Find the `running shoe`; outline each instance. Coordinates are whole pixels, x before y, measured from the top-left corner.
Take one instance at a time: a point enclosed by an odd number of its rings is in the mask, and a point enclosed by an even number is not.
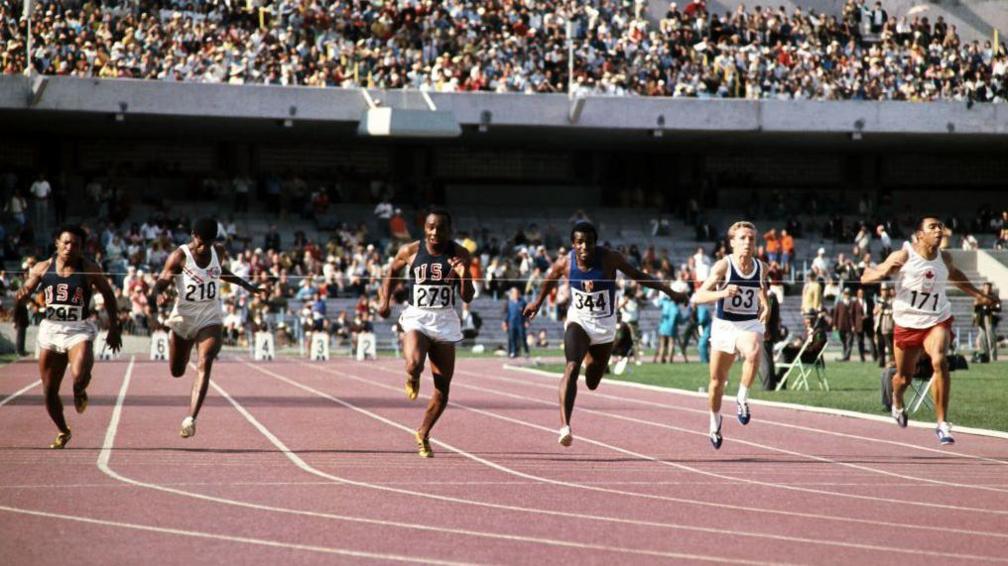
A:
[[[195,435],[196,431],[195,419],[191,416],[187,416],[182,422],[179,434],[181,438],[189,438]]]
[[[946,423],[941,423],[935,430],[936,435],[940,444],[945,445],[950,445],[955,443],[955,441],[951,434],[951,427]]]
[[[429,438],[420,436],[419,430],[415,432],[415,437],[417,444],[418,452],[419,456],[426,458],[430,458],[434,456],[433,452],[430,446]]]
[[[747,425],[750,421],[751,416],[749,408],[747,402],[741,402],[737,401],[737,417],[739,422],[743,425]]]
[[[894,406],[892,410],[893,417],[900,428],[906,428],[908,424],[908,416],[907,412],[905,408],[901,409],[896,409]]]
[[[74,390],[74,405],[76,412],[80,414],[85,412],[88,405],[88,397],[86,391],[82,390],[78,392],[79,391]]]
[[[417,398],[419,390],[419,379],[416,380],[408,379],[407,380],[404,387],[406,395],[409,400],[414,400]]]
[[[720,449],[723,441],[723,438],[721,434],[721,426],[724,419],[719,415],[717,429],[709,433],[709,439],[712,445],[716,449]]]
[[[568,447],[572,444],[573,438],[570,426],[568,425],[561,428],[559,432],[559,436],[558,440],[559,444],[565,447]]]
[[[63,449],[72,436],[71,430],[70,432],[69,428],[66,432],[60,432],[56,437],[54,441],[50,444],[50,448],[55,449]]]
[[[624,357],[619,360],[615,365],[613,369],[613,373],[617,375],[621,375],[626,372],[628,363],[628,359]]]

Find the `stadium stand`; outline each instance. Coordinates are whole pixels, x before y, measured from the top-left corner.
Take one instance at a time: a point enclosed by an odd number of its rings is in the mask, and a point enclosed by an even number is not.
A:
[[[630,95],[723,98],[1004,101],[1008,96],[1008,57],[1003,43],[977,37],[980,25],[963,10],[942,12],[932,21],[901,1],[885,10],[858,0],[835,2],[788,3],[776,8],[725,3],[696,0],[661,7],[642,1],[595,0],[587,2],[540,0],[525,2],[455,0],[444,3],[422,0],[384,4],[310,1],[213,2],[198,0],[35,0],[32,68],[42,74],[242,84],[263,84],[421,89],[433,91],[566,92],[588,95]],[[18,19],[21,1],[0,1],[0,60],[5,74],[24,71],[25,25]],[[572,81],[568,76],[568,38],[574,55]],[[971,29],[972,41],[959,37],[957,24]]]

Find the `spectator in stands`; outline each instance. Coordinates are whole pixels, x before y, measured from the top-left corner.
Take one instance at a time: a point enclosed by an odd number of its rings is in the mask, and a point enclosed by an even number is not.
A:
[[[400,208],[396,208],[388,223],[390,236],[395,242],[399,243],[408,242],[411,238],[410,233],[405,219]]]
[[[791,273],[791,263],[794,257],[795,248],[794,243],[794,239],[790,232],[786,229],[782,229],[780,237],[781,249],[781,266],[784,273]]]
[[[523,315],[527,303],[517,287],[512,287],[509,292],[508,299],[504,309],[504,319],[502,326],[508,336],[508,357],[517,358],[520,353],[520,349],[524,347],[526,356],[530,355],[526,338],[527,322]]]
[[[463,303],[462,310],[460,314],[461,326],[463,338],[470,341],[474,340],[478,336],[482,323],[482,318],[478,313],[472,310],[469,303]]]
[[[26,216],[27,202],[19,192],[15,191],[4,205],[4,212],[10,214],[13,219],[22,227],[26,224],[27,220]]]
[[[264,242],[263,249],[268,250],[281,251],[281,237],[278,231],[276,224],[271,224],[267,232],[264,237]]]
[[[876,229],[876,235],[881,244],[881,253],[880,257],[882,261],[892,253],[892,241],[890,236],[883,225],[879,224]]]
[[[832,317],[834,325],[834,329],[838,332],[842,346],[842,361],[849,361],[852,352],[853,340],[855,328],[855,322],[860,320],[857,314],[855,305],[851,302],[851,294],[849,288],[844,288],[841,298],[836,303],[832,312]],[[863,311],[860,316],[863,317]]]
[[[763,235],[765,242],[765,247],[766,256],[765,260],[769,263],[780,263],[781,259],[781,243],[777,233],[776,228],[772,228]]]
[[[852,302],[854,306],[854,322],[859,354],[862,362],[865,361],[866,342],[873,361],[878,361],[878,355],[874,335],[873,304],[866,296],[863,288],[858,288]]]
[[[380,235],[384,238],[389,238],[392,234],[390,221],[393,215],[395,209],[391,203],[390,196],[386,193],[375,207],[374,212],[375,217],[380,230]]]
[[[822,305],[822,288],[813,271],[809,271],[806,275],[806,280],[802,292],[801,313],[818,312]]]
[[[817,255],[813,260],[811,264],[811,268],[815,275],[815,279],[824,280],[829,277],[829,261],[825,255],[825,248],[820,247],[817,251]]]
[[[784,299],[783,272],[779,265],[776,261],[772,261],[768,266],[766,274],[770,292],[776,295],[778,303],[782,303]]]
[[[876,299],[873,311],[875,339],[879,363],[879,367],[886,367],[891,363],[895,364],[893,344],[894,321],[893,316],[893,292],[889,284],[884,282],[881,286],[879,295]]]

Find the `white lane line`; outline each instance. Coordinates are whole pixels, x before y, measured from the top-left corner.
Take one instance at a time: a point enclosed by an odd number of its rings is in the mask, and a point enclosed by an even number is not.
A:
[[[1008,465],[1008,461],[989,457],[958,452],[953,450],[932,448],[920,445],[805,426],[767,419],[760,419],[760,423],[796,430],[905,448],[946,456],[951,455],[1003,465]],[[891,418],[853,412],[769,401],[750,399],[750,403],[798,411],[811,412],[833,416],[847,416],[891,424]],[[591,394],[600,398],[706,416],[709,412],[705,409],[696,409],[671,404],[606,394],[596,391]],[[605,383],[660,393],[681,396],[694,396],[701,398],[701,394],[638,383],[610,380]],[[513,379],[497,375],[491,376],[484,373],[462,372],[469,375],[542,388],[556,389],[548,385],[521,379]],[[511,371],[528,373],[532,375],[547,377],[556,382],[562,377],[555,373],[505,364],[503,368]],[[956,427],[956,431],[970,432],[974,434],[989,432],[1001,434],[997,431],[987,431],[983,429],[973,429],[965,430],[961,427]],[[920,423],[916,423],[922,428],[931,428]],[[1008,433],[1003,437],[1008,438]],[[706,392],[702,397],[706,398]]]
[[[641,459],[732,482],[746,481],[772,487],[790,488],[790,486],[717,474],[660,459],[656,457],[635,452],[602,442],[580,436],[579,440]],[[596,491],[609,491],[623,495],[715,507],[740,511],[755,511],[750,507],[739,506],[635,492],[606,490],[595,488]],[[859,523],[890,527],[894,525],[890,522],[876,521],[790,511],[759,509],[760,513],[782,514],[786,516]],[[464,405],[450,400],[449,404],[496,419],[547,432],[555,437],[555,430],[547,427]],[[1008,534],[951,528],[944,526],[915,525],[901,524],[898,528],[943,532],[955,532],[966,535],[979,535],[1003,538],[1008,538]],[[344,371],[318,368],[320,371],[349,378],[370,385],[398,392],[399,389],[351,374]],[[813,493],[824,495],[846,496],[872,501],[888,501],[883,499],[874,497],[804,489]],[[505,392],[495,392],[498,394],[552,405],[552,403]],[[455,383],[452,385],[476,390],[481,392],[494,391],[483,387]],[[512,472],[523,477],[533,477],[545,482],[558,481],[518,472]],[[913,503],[902,500],[890,500],[901,505]],[[491,463],[490,467],[503,468],[499,465]],[[973,511],[972,507],[959,510]]]
[[[124,401],[131,381],[134,364],[131,359],[114,407],[103,445],[98,458],[97,465],[102,472],[118,481],[131,485],[199,499],[260,510],[295,514],[358,522],[383,526],[400,526],[390,522],[288,509],[209,496],[166,487],[160,485],[137,481],[119,474],[110,468],[109,463],[122,412]],[[454,564],[466,564],[462,562],[454,562],[425,557],[416,557],[351,550],[343,548],[316,547],[291,543],[274,543],[278,545],[286,545],[290,548],[312,550],[319,548],[326,548],[325,552],[379,560],[388,560],[425,563]],[[441,529],[429,528],[428,530],[445,531]]]
[[[1008,493],[1008,489],[976,484],[967,484],[898,473],[869,466],[836,460],[737,438],[732,438],[731,442],[786,454],[876,474],[912,481],[965,489],[972,489],[1004,493]],[[603,411],[579,407],[580,411],[634,423],[657,427],[678,432],[706,437],[708,433],[644,419],[640,419]],[[513,398],[531,401],[541,404],[550,405],[556,404],[539,399],[519,395]],[[553,389],[544,384],[534,384],[520,380],[514,380],[520,384],[530,386],[538,386]],[[483,378],[483,374],[456,370],[457,373]],[[815,430],[798,425],[789,425],[796,429],[808,432],[815,432]],[[510,393],[486,389],[502,395],[515,395]],[[394,371],[382,367],[378,368],[394,374]],[[506,378],[499,378],[500,380],[511,381]],[[761,424],[767,421],[759,420]]]
[[[361,559],[453,565],[466,563],[453,562],[387,554],[363,552],[337,548],[277,541],[266,539],[226,535],[206,532],[163,527],[118,521],[113,521],[82,516],[47,512],[0,505],[1,511],[54,519],[58,519],[103,526],[213,540],[240,543],[291,550],[298,550],[337,555]]]
[[[751,404],[835,416],[840,416],[889,424],[893,422],[890,416],[875,415],[848,410],[760,399],[750,399]],[[608,383],[622,387],[645,390],[670,395],[707,399],[707,392],[702,393],[629,381],[615,380],[609,380]],[[962,433],[1003,439],[1008,439],[1008,432],[974,427],[956,426],[955,430]],[[530,368],[504,363],[501,367],[505,370],[547,377],[558,381],[563,375],[556,373],[534,368]],[[933,424],[921,421],[910,420],[909,427],[933,429]],[[686,408],[680,408],[684,411],[705,413],[707,412]],[[1008,465],[1008,461],[991,459],[993,461],[1001,464]],[[867,440],[887,442],[883,440],[866,437]],[[939,452],[947,452],[943,450],[930,449]],[[786,423],[773,423],[786,426]],[[980,456],[972,456],[976,458],[984,458]]]
[[[33,388],[41,385],[41,381],[38,380],[31,383],[17,391],[3,398],[0,402],[0,407],[8,403]]]
[[[669,558],[752,564],[764,562],[695,555],[691,554],[599,545],[499,533],[489,533],[442,527],[417,526],[413,527],[443,533],[468,535],[522,542],[528,542],[581,549],[634,554]],[[399,489],[343,478],[326,473],[311,466],[287,446],[215,382],[210,384],[231,403],[238,412],[299,468],[306,472],[343,484],[357,486],[406,495],[423,497],[456,503],[470,502],[451,497],[419,493],[414,490]],[[502,505],[481,504],[476,502],[482,506],[514,511],[524,511],[524,508]],[[557,515],[567,518],[581,518],[575,514],[530,510],[535,513]],[[252,368],[269,375],[278,375],[257,366],[249,364]],[[387,423],[413,433],[409,428],[387,420]],[[348,408],[368,412],[347,403]],[[725,532],[720,529],[709,529],[710,532]],[[388,523],[397,526],[407,526],[400,523]],[[653,523],[648,526],[667,526]],[[387,523],[382,521],[373,521],[378,524]],[[340,404],[344,402],[334,399]]]
[[[432,438],[431,442],[467,458],[508,474],[548,484],[605,493],[676,502],[702,505],[738,511],[781,514],[786,516],[822,519],[889,527],[897,526],[887,522],[856,519],[782,511],[756,510],[752,508],[640,493],[608,489],[536,476],[515,470],[480,457],[446,443]],[[950,557],[950,553],[854,543],[722,529],[714,529],[676,524],[674,528],[731,535],[824,545],[890,552],[904,552],[912,554],[932,554],[943,557]],[[318,390],[265,369],[249,364],[254,369],[306,391],[327,399],[396,428],[412,434],[413,430],[409,427],[393,421]],[[308,364],[302,364],[335,375],[339,375],[374,386],[398,392],[398,389],[338,370],[330,370]],[[1008,561],[1008,558],[998,558],[970,555],[955,555],[956,558],[979,560]],[[500,505],[457,498],[457,502],[482,506],[500,507]],[[550,429],[504,417],[498,418],[536,428]],[[919,527],[925,530],[933,530],[945,533],[958,531],[956,529]],[[608,517],[600,520],[638,523],[638,521]],[[477,413],[482,412],[451,401],[449,403]],[[960,530],[962,534],[976,535],[987,534],[974,531]],[[417,493],[418,496],[444,499],[444,497]],[[557,513],[544,510],[532,509],[536,513]],[[901,524],[897,528],[904,529],[915,527]],[[1008,537],[999,533],[988,533],[996,537]],[[572,516],[583,517],[582,515],[566,514]],[[642,458],[654,460],[648,456]]]
[[[108,464],[121,413],[121,408],[129,385],[130,375],[129,369],[121,389],[98,461],[98,467],[105,473],[116,480],[132,485],[207,501],[264,511],[367,524],[382,527],[396,527],[436,533],[462,535],[513,542],[524,542],[579,549],[624,553],[656,557],[751,564],[766,564],[758,561],[734,560],[718,557],[713,558],[681,553],[673,553],[614,547],[516,535],[505,534],[374,519],[279,507],[206,495],[140,481],[126,477],[112,470]],[[211,380],[211,386],[220,394],[282,453],[296,465],[300,461],[310,473],[340,484],[352,485],[411,495],[414,491],[375,486],[330,475],[310,467],[260,423],[242,406],[217,384]],[[425,562],[436,562],[432,559],[405,557],[411,560]]]

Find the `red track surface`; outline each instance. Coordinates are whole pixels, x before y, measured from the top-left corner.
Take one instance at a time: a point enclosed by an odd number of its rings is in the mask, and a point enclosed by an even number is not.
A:
[[[726,418],[724,447],[714,452],[706,439],[706,411],[702,398],[606,383],[594,393],[581,388],[574,416],[575,445],[565,450],[555,442],[558,416],[555,379],[506,369],[496,360],[459,360],[450,406],[433,434],[436,457],[427,461],[416,456],[411,433],[421,418],[424,402],[408,402],[402,393],[402,362],[359,363],[342,360],[325,364],[220,362],[214,367],[214,382],[193,439],[183,440],[176,434],[187,405],[191,376],[172,380],[164,363],[98,363],[90,391],[91,405],[84,416],[66,410],[75,436],[65,451],[47,449],[55,433],[41,403],[35,365],[21,362],[0,370],[0,553],[5,564],[130,563],[154,564],[402,561],[486,563],[740,562],[817,564],[988,563],[1008,562],[1008,441],[962,434],[952,449],[940,448],[929,429],[899,429],[893,424],[754,405],[752,422],[745,428]],[[425,376],[421,395],[432,386]]]

